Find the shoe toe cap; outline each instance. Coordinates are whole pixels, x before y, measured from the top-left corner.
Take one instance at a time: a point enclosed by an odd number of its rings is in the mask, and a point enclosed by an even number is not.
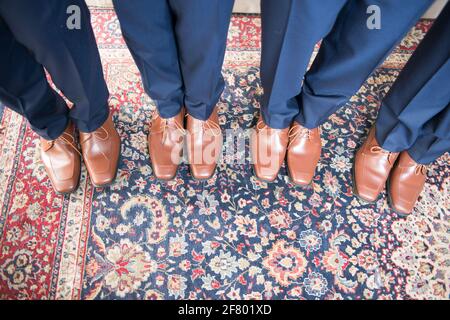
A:
[[[100,174],[98,173],[96,174],[91,174],[91,180],[92,184],[96,187],[103,187],[112,184],[115,178],[115,173],[104,173]]]
[[[73,180],[56,181],[52,181],[52,185],[53,185],[55,191],[58,193],[64,194],[73,192],[77,189],[78,185],[78,180],[72,179]]]
[[[311,184],[313,178],[313,174],[297,172],[290,172],[290,177],[293,183],[297,185],[306,186]]]
[[[279,169],[277,170],[273,168],[257,166],[254,166],[254,172],[257,178],[264,181],[271,182],[275,180],[277,178]]]
[[[408,202],[409,201],[404,201],[395,197],[390,196],[390,204],[392,208],[398,214],[402,216],[406,216],[411,214],[413,210],[414,206],[415,205]]]
[[[194,178],[199,180],[203,180],[211,178],[215,171],[216,166],[214,165],[191,165],[190,170],[191,168],[191,173]]]
[[[155,175],[158,179],[165,180],[170,180],[174,178],[176,174],[177,168],[177,166],[154,166],[153,170]]]
[[[379,192],[370,188],[360,184],[361,185],[356,185],[356,195],[361,199],[367,202],[375,202],[377,199],[379,195]]]

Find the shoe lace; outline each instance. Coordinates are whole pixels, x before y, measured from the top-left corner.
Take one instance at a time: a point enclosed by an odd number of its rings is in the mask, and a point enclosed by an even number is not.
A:
[[[108,139],[109,137],[109,132],[103,127],[105,126],[101,126],[101,127],[94,131],[89,133],[86,133],[86,138],[81,142],[83,143],[87,141],[93,137],[95,137],[102,141],[104,141]]]
[[[393,152],[388,151],[384,149],[379,146],[372,146],[370,150],[372,154],[373,153],[378,154],[382,154],[386,155],[389,163],[392,164],[392,160]]]
[[[310,140],[312,135],[312,130],[311,130],[307,128],[298,126],[294,126],[289,129],[288,134],[289,141],[287,149],[288,148],[289,149],[292,143],[298,138],[308,138],[306,139]]]
[[[220,136],[222,132],[221,129],[220,125],[208,119],[209,120],[203,121],[201,123],[202,129],[206,131],[208,130],[216,137]],[[191,115],[187,114],[186,117],[190,117],[194,119]]]
[[[415,174],[418,175],[423,174],[421,175],[426,175],[427,171],[427,167],[425,165],[421,164],[417,164],[415,168]]]
[[[156,119],[160,118],[162,122],[162,127],[159,131],[154,131],[154,133],[163,133],[163,142],[165,142],[167,138],[168,134],[168,129],[173,129],[177,130],[183,137],[186,133],[186,131],[181,124],[180,125],[177,121],[173,121],[170,119],[163,118],[158,114],[156,114],[154,118],[155,119]]]
[[[54,146],[54,144],[58,141],[60,141],[68,145],[74,150],[81,156],[81,153],[76,145],[76,141],[74,137],[74,136],[69,133],[65,132],[63,132],[58,138],[53,140],[47,141],[47,145],[49,146],[47,150]]]

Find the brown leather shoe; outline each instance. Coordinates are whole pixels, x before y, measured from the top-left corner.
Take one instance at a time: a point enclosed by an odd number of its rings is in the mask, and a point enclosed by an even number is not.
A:
[[[372,128],[367,139],[357,152],[355,157],[353,169],[353,181],[354,193],[360,198],[368,202],[374,202],[384,188],[390,172],[399,154],[382,149],[376,140],[375,133],[375,128]]]
[[[288,136],[289,128],[279,129],[270,128],[264,121],[261,115],[260,116],[255,129],[252,133],[250,144],[254,171],[258,179],[268,182],[271,182],[275,180],[277,176],[285,157],[288,143]]]
[[[149,151],[153,170],[155,175],[158,179],[167,180],[173,179],[176,175],[177,169],[183,154],[183,141],[185,133],[184,126],[184,118],[185,112],[183,107],[179,114],[173,117],[165,119],[157,114],[152,120],[148,138]]]
[[[416,162],[409,156],[408,152],[405,151],[401,153],[399,158],[390,175],[388,182],[388,194],[389,202],[393,210],[402,215],[407,215],[411,213],[426,181],[426,166]]]
[[[218,119],[217,108],[215,108],[209,118],[205,121],[199,120],[189,115],[187,117],[187,122],[186,126],[187,134],[187,141],[188,161],[189,159],[191,173],[194,178],[198,180],[203,180],[211,178],[215,171],[222,147],[223,137]]]
[[[289,143],[287,149],[287,158],[288,172],[291,179],[294,184],[303,186],[309,185],[312,181],[321,153],[321,140],[319,128],[309,129],[304,127],[295,121],[289,131]]]
[[[112,119],[110,115],[103,125],[96,130],[90,133],[86,133],[80,132],[80,141],[83,159],[85,163],[93,185],[96,187],[103,187],[112,183],[115,178],[117,172],[119,156],[120,156],[120,138],[114,126]]]
[[[61,193],[69,193],[74,191],[78,187],[80,176],[80,156],[81,154],[78,148],[75,137],[75,129],[73,124],[69,124],[61,136],[54,140],[49,141],[42,138],[40,140],[41,148],[40,150],[41,158],[51,182],[56,192]]]

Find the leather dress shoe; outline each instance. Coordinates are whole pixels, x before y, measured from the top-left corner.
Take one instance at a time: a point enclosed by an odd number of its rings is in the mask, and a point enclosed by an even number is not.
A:
[[[176,116],[169,118],[163,118],[159,115],[157,115],[152,119],[151,126],[149,131],[148,140],[149,151],[153,170],[156,177],[162,180],[169,180],[174,178],[176,174],[178,166],[181,161],[183,153],[183,141],[185,133],[184,126],[184,118],[185,112],[183,107],[182,109]]]
[[[304,127],[295,121],[289,131],[289,141],[287,149],[287,158],[288,172],[291,179],[294,184],[302,186],[309,185],[312,181],[321,153],[321,140],[319,128],[309,129]]]
[[[390,172],[399,154],[382,149],[376,140],[375,133],[375,128],[372,128],[367,139],[357,152],[355,157],[353,169],[353,181],[354,193],[360,198],[368,202],[374,202],[384,188]]]
[[[74,125],[70,123],[60,137],[54,140],[46,140],[43,138],[40,139],[40,153],[42,161],[55,191],[59,193],[69,193],[74,191],[78,187],[80,176],[80,156],[81,154],[78,148],[75,137],[75,129]]]
[[[217,108],[215,108],[209,118],[205,121],[197,119],[189,115],[187,117],[186,129],[187,131],[187,148],[188,158],[190,165],[190,170],[193,177],[198,180],[205,180],[211,178],[215,171],[222,147],[223,137],[218,119]]]
[[[288,136],[289,128],[279,129],[270,128],[263,120],[262,116],[260,116],[255,129],[252,133],[250,142],[251,148],[251,152],[255,176],[259,179],[267,182],[271,182],[275,180],[277,176],[285,157],[289,139]]]
[[[114,126],[114,125],[110,114],[109,117],[101,127],[94,131],[89,133],[80,132],[80,141],[83,159],[86,165],[87,170],[90,176],[92,183],[95,187],[103,187],[109,185],[114,181],[117,171],[120,152],[120,138]]]
[[[424,186],[426,178],[426,166],[415,162],[409,155],[407,151],[403,151],[400,155],[398,160],[391,172],[388,182],[388,196],[389,202],[393,210],[401,215],[407,215],[411,213],[420,194]]]

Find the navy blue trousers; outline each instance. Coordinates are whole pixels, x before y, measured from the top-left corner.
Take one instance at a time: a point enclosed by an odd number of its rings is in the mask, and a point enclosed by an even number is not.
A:
[[[376,124],[376,132],[377,140],[383,148],[395,152],[406,150],[415,161],[424,164],[430,163],[447,151],[450,151],[450,1],[443,10],[402,71],[388,93],[383,100]]]
[[[219,99],[224,87],[224,81],[221,74],[226,45],[227,33],[234,0],[135,0],[131,1],[121,0],[114,0],[113,2],[121,25],[121,29],[125,40],[140,71],[146,93],[155,101],[159,114],[164,118],[172,117],[179,113],[182,106],[186,106],[187,112],[197,119],[206,120],[210,115]]]
[[[285,0],[281,1],[261,0],[262,18],[262,43],[261,78],[264,91],[261,107],[263,118],[271,128],[287,128],[294,120],[308,128],[315,128],[324,122],[333,113],[353,96],[374,70],[379,65],[430,5],[433,0]],[[381,29],[371,29],[367,28],[367,19],[372,15],[367,13],[368,5],[377,5],[381,10]],[[306,72],[314,46],[323,38],[319,52],[310,69]]]
[[[90,22],[89,10],[83,0],[0,0],[0,101],[26,118],[35,132],[46,139],[56,139],[64,130],[71,119],[82,132],[91,132],[101,126],[108,116],[109,110],[107,102],[109,94],[104,80],[98,51]],[[81,29],[70,29],[65,26],[69,16],[67,8],[71,5],[77,5],[80,9]],[[46,79],[44,68],[49,72],[55,84],[74,105],[70,110],[64,101],[49,85]]]

